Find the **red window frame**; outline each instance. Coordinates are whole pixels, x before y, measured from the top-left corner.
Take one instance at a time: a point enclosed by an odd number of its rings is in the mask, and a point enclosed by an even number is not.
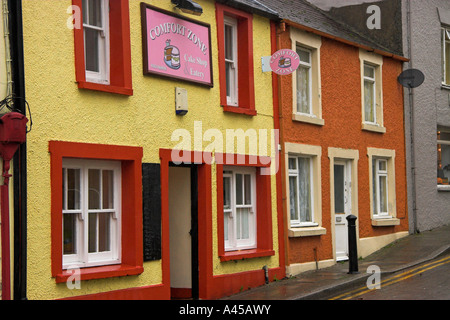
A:
[[[86,81],[85,65],[84,34],[81,21],[81,28],[74,28],[75,58],[76,80],[80,89],[88,89],[113,93],[131,96],[133,95],[132,82],[131,52],[130,35],[129,0],[110,0],[110,11],[109,15],[110,27],[110,84],[100,84]],[[72,5],[79,7],[82,18],[82,0],[72,0]]]
[[[240,259],[270,256],[275,254],[273,247],[272,227],[271,174],[262,174],[262,170],[270,170],[270,157],[262,157],[245,155],[227,154],[216,154],[216,159],[220,159],[224,160],[216,164],[217,196],[217,212],[218,254],[221,261],[240,260]],[[248,249],[233,251],[225,251],[224,230],[223,195],[223,165],[254,167],[256,168],[256,231],[257,248],[252,249]]]
[[[121,161],[122,179],[122,211],[121,264],[84,268],[80,269],[80,280],[87,280],[139,274],[143,272],[143,253],[142,194],[142,163],[143,149],[139,147],[120,146],[57,141],[49,141],[49,148],[51,163],[51,244],[52,275],[57,283],[65,282],[72,275],[72,271],[63,270],[62,223],[62,190],[63,186],[62,175],[62,164],[63,158],[91,159],[102,160],[112,160]]]
[[[253,18],[252,14],[247,13],[218,3],[216,3],[216,16],[217,26],[218,48],[219,70],[220,96],[220,101],[224,111],[237,113],[255,116],[257,113],[255,109],[254,77],[253,42],[253,25],[252,27]],[[238,85],[239,89],[238,98],[238,107],[227,105],[226,86],[225,57],[224,22],[224,16],[229,16],[235,18],[238,24],[238,40],[237,38],[238,46],[237,52],[238,68]]]

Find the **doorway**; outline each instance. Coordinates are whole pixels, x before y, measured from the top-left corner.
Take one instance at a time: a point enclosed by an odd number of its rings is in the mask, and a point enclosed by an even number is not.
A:
[[[170,290],[172,299],[198,299],[199,295],[198,260],[198,186],[197,165],[177,165],[169,164],[169,234],[170,256]]]
[[[334,199],[335,239],[336,261],[341,261],[348,260],[348,238],[347,221],[346,217],[352,213],[352,198],[351,200],[352,192],[352,178],[351,161],[336,160],[334,163]]]

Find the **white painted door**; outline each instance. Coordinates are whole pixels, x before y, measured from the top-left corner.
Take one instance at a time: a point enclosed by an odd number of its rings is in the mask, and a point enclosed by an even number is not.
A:
[[[348,234],[346,217],[351,214],[352,207],[351,194],[351,161],[335,161],[334,168],[334,199],[335,239],[336,261],[348,260]]]

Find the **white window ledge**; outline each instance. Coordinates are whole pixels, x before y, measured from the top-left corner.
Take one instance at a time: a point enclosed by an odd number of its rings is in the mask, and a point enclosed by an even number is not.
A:
[[[318,227],[293,227],[289,228],[288,232],[288,236],[291,237],[298,237],[317,236],[326,234],[326,229],[322,227],[316,226]]]
[[[376,124],[362,123],[362,130],[375,132],[380,133],[386,133],[386,128],[382,126]]]
[[[442,89],[450,90],[450,85],[448,84],[443,84],[442,82],[441,86],[441,90]]]
[[[374,217],[373,219],[372,217],[372,226],[393,226],[398,225],[400,224],[400,220],[396,218],[390,217],[382,218],[378,218]]]
[[[321,126],[325,125],[324,124],[324,119],[322,119],[312,115],[311,116],[303,114],[299,114],[295,113],[292,115],[292,119],[293,121],[304,122]]]
[[[437,185],[437,190],[439,191],[446,192],[450,192],[450,185]]]

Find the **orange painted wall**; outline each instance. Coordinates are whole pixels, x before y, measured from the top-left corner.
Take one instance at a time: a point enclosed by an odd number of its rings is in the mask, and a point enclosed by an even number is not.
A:
[[[359,238],[371,237],[408,230],[407,208],[404,120],[403,103],[403,89],[396,80],[402,69],[402,62],[385,56],[382,69],[384,124],[387,132],[383,134],[364,131],[361,128],[361,87],[359,49],[332,39],[322,37],[321,56],[321,73],[322,113],[326,125],[320,126],[292,121],[292,76],[281,76],[281,85],[280,102],[282,111],[281,126],[283,141],[322,146],[321,172],[322,182],[322,227],[327,229],[326,235],[298,238],[291,238],[287,241],[288,257],[288,264],[333,258],[330,201],[330,162],[328,156],[328,147],[359,150],[358,174]],[[367,147],[395,149],[396,155],[395,161],[397,216],[400,220],[400,225],[388,227],[372,227],[370,216],[369,169]],[[292,48],[288,28],[280,37],[280,48]],[[290,201],[287,196],[283,201]]]

